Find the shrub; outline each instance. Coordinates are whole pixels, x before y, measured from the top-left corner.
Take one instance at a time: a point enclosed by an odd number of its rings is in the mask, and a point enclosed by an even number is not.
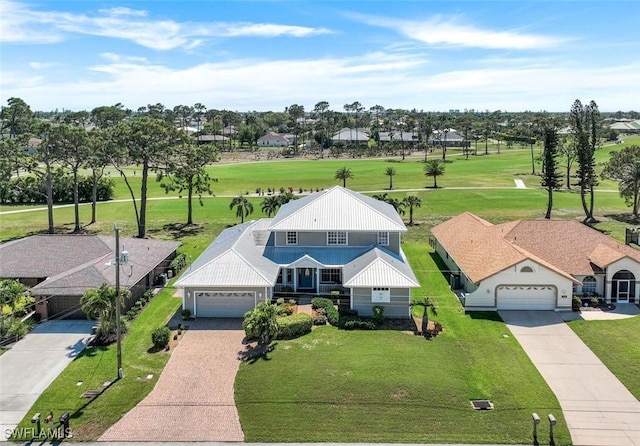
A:
[[[326,325],[327,321],[327,319],[326,315],[322,315],[318,314],[313,320],[313,324],[318,326],[325,325]]]
[[[182,253],[180,253],[171,261],[170,266],[170,268],[176,273],[180,271],[185,268],[187,263],[187,259],[186,254]]]
[[[358,316],[358,311],[349,307],[349,305],[345,304],[340,304],[338,307],[338,311],[340,316]]]
[[[181,311],[181,315],[183,319],[190,319],[191,317],[191,313],[190,309],[184,309]]]
[[[582,299],[576,296],[573,296],[572,301],[572,310],[575,311],[579,311],[582,305]]]
[[[153,346],[157,349],[161,349],[165,348],[168,344],[171,336],[171,331],[168,326],[165,325],[154,330],[151,335],[152,339]]]
[[[327,319],[331,325],[337,326],[339,321],[339,314],[333,304],[333,301],[330,299],[318,297],[314,297],[312,300],[312,308],[317,311],[319,308],[323,308],[326,312]]]
[[[302,313],[277,319],[278,331],[277,339],[294,339],[310,332],[313,324],[313,319],[310,314]]]
[[[8,334],[15,337],[19,339],[25,336],[29,332],[30,326],[28,323],[19,320],[15,320],[11,326],[8,330]]]
[[[257,339],[260,344],[270,344],[272,338],[276,336],[278,332],[278,325],[276,319],[277,306],[271,304],[266,302],[261,302],[251,311],[244,314],[243,326],[247,338],[251,340]]]
[[[281,297],[277,299],[276,302],[277,305],[284,305],[285,301],[286,300],[282,297]]]
[[[374,330],[378,327],[374,320],[357,317],[343,317],[340,321],[340,328],[347,330],[357,330],[355,329],[364,330]]]
[[[297,305],[297,303],[295,299],[289,299],[288,302],[288,304],[296,306],[294,305]]]
[[[376,305],[372,307],[373,315],[375,323],[379,325],[384,321],[384,307],[379,305]]]

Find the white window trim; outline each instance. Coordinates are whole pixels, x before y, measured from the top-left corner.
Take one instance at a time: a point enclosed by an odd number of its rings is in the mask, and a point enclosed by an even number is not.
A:
[[[346,231],[328,231],[326,235],[326,240],[327,246],[347,246],[348,244],[348,232]],[[331,233],[335,234],[336,243],[330,243],[329,239]],[[338,243],[339,239],[339,234],[344,234],[344,238],[345,242],[343,243]]]
[[[285,241],[286,245],[298,245],[298,232],[296,231],[287,231],[285,234]],[[295,238],[295,243],[290,243],[289,239],[289,235],[292,234],[294,234]]]
[[[379,231],[377,235],[377,241],[379,245],[384,246],[389,246],[390,236],[389,232],[387,231]],[[386,240],[386,242],[381,242],[381,234],[383,237],[382,236],[383,241]]]

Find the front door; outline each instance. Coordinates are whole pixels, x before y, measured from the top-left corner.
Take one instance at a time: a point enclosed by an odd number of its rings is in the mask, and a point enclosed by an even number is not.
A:
[[[618,296],[617,294],[618,299],[617,299],[619,303],[627,303],[629,302],[630,281],[628,280],[619,280],[617,284],[618,284]]]
[[[315,288],[314,284],[314,280],[315,272],[313,268],[299,268],[298,271],[298,282],[297,280],[298,289],[313,289]]]

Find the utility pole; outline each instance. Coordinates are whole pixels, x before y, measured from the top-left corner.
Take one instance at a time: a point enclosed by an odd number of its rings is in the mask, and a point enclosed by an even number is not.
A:
[[[121,343],[120,298],[120,262],[121,264],[120,253],[119,228],[114,223],[115,239],[115,258],[116,268],[115,275],[116,303],[115,301],[116,309],[116,334],[117,338],[116,342],[117,354],[117,376],[119,380],[123,378]]]

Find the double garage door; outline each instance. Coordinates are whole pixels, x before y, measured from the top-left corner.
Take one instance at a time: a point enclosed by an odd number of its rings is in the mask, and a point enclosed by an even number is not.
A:
[[[503,285],[497,287],[497,300],[496,304],[498,310],[553,310],[556,308],[557,296],[557,290],[555,286],[547,285],[549,286],[541,285],[534,286],[524,285]]]
[[[256,292],[231,291],[227,292],[223,291],[219,292],[210,292],[195,292],[195,308],[194,315],[197,317],[243,317],[246,312],[252,310],[256,304]]]

